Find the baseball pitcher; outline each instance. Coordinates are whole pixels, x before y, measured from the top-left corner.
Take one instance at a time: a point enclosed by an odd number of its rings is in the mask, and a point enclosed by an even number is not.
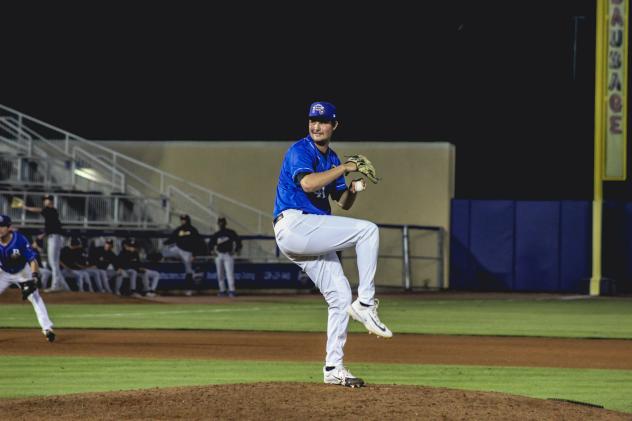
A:
[[[331,215],[330,196],[343,210],[351,209],[359,191],[364,190],[366,184],[363,178],[353,180],[348,187],[344,176],[352,172],[360,172],[376,184],[379,180],[370,161],[361,155],[350,156],[343,164],[330,145],[333,133],[339,127],[334,105],[327,102],[316,102],[310,105],[308,116],[309,135],[293,144],[286,153],[281,168],[277,188],[274,211],[274,231],[278,247],[287,257],[301,267],[319,289],[328,304],[328,317],[326,357],[323,373],[325,383],[354,387],[364,386],[364,381],[350,373],[343,365],[343,349],[346,341],[349,316],[363,323],[369,332],[385,338],[392,338],[392,333],[380,320],[377,313],[378,301],[375,297],[374,277],[377,264],[379,240],[378,226],[368,221]],[[335,251],[355,246],[359,275],[358,298],[352,302],[352,291]]]

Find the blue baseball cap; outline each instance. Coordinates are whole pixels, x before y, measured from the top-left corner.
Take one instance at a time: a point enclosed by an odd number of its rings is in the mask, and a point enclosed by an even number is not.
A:
[[[328,102],[319,101],[311,104],[309,110],[308,117],[311,119],[315,119],[327,121],[337,121],[336,111],[336,107],[332,104]]]
[[[0,215],[0,226],[2,226],[6,227],[11,226],[11,218],[7,215]]]

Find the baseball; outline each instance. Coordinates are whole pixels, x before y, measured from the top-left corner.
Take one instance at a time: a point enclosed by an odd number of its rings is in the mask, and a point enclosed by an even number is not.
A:
[[[360,179],[362,180],[357,180],[353,182],[355,191],[358,192],[362,191],[365,189],[365,185],[364,180]]]

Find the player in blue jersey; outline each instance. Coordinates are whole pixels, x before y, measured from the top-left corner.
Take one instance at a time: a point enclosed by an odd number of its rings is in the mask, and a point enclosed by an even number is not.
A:
[[[327,102],[316,102],[310,105],[308,116],[309,135],[293,144],[286,153],[281,168],[276,195],[274,213],[274,228],[277,244],[283,253],[303,269],[319,289],[328,304],[328,317],[326,357],[323,373],[325,383],[354,387],[364,386],[364,381],[352,375],[343,365],[343,349],[346,341],[349,315],[363,323],[369,332],[389,339],[393,334],[380,320],[377,314],[378,300],[374,298],[375,291],[374,280],[377,264],[379,241],[378,226],[368,221],[331,215],[330,196],[342,209],[349,210],[357,197],[356,187],[360,182],[363,187],[367,186],[363,179],[353,180],[347,188],[345,175],[358,170],[354,162],[342,163],[330,146],[331,139],[338,126],[335,106]],[[358,298],[352,302],[352,292],[336,251],[355,246],[359,275]]]
[[[11,230],[11,218],[6,215],[0,215],[0,294],[12,284],[19,286],[21,290],[23,300],[28,299],[32,304],[43,333],[47,340],[52,343],[55,339],[55,334],[53,330],[53,324],[49,317],[43,300],[38,291],[38,285],[40,281],[39,267],[36,259],[37,257],[26,237],[19,233]]]

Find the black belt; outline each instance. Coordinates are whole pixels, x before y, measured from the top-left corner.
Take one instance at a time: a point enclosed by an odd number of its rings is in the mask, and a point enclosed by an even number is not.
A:
[[[283,213],[280,213],[273,221],[273,228],[282,218],[283,220]],[[308,214],[308,212],[302,211],[302,214]]]
[[[283,217],[283,213],[280,213],[273,221],[273,227],[275,226],[277,222],[281,220]]]

